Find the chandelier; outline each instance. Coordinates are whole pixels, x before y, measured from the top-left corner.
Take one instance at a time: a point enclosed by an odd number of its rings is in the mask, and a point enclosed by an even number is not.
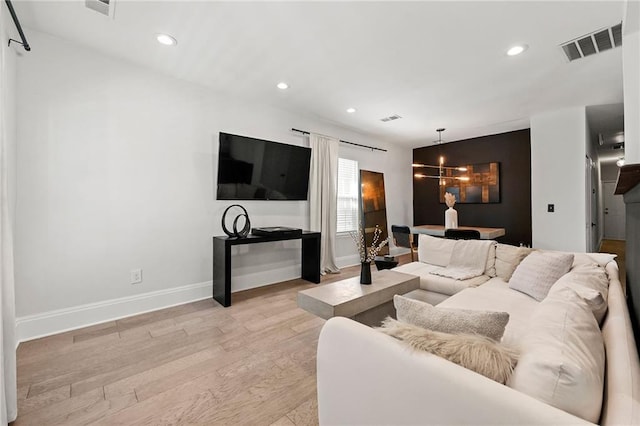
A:
[[[415,169],[437,169],[439,174],[426,174],[427,171],[414,173],[414,178],[432,178],[440,180],[440,185],[446,185],[447,179],[451,180],[468,181],[471,179],[467,176],[455,174],[457,172],[467,172],[467,167],[451,166],[444,166],[444,157],[440,156],[438,165],[432,165],[417,163],[413,163],[412,166]],[[436,130],[439,136],[436,144],[442,144],[441,134],[446,128],[438,128]]]

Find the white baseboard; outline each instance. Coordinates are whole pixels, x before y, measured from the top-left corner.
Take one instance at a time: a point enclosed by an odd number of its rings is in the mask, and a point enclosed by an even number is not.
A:
[[[17,341],[22,342],[101,323],[170,307],[212,297],[212,282],[208,281],[164,290],[157,291],[62,309],[16,318],[16,327]],[[232,292],[258,287],[294,278],[299,275],[300,266],[296,265],[259,273],[234,276]],[[337,265],[341,268],[360,264],[358,254],[337,258]],[[410,251],[400,248],[390,248],[391,255],[400,255]]]
[[[208,281],[189,285],[94,303],[56,310],[38,314],[20,317],[16,318],[16,331],[18,343],[63,332],[156,310],[187,303],[212,297],[212,282]]]

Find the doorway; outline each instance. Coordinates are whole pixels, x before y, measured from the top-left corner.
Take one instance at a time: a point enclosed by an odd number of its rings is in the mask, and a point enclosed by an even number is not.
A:
[[[586,205],[586,247],[588,252],[593,252],[597,251],[598,239],[598,214],[597,191],[596,192],[598,178],[595,164],[589,156],[586,156],[585,161]]]
[[[604,223],[604,239],[619,240],[625,240],[625,207],[622,195],[614,195],[616,185],[616,181],[602,181],[603,195]]]

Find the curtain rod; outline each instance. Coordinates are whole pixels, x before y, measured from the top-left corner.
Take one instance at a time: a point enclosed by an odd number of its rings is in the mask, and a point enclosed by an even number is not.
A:
[[[379,150],[377,151],[387,152],[387,150],[385,149],[380,148],[361,144],[351,142],[343,140],[339,140],[339,142],[352,145],[361,147],[373,150]],[[298,132],[306,135],[310,135],[310,132],[293,128],[291,130],[295,132]]]
[[[9,47],[12,41],[13,41],[23,46],[26,51],[30,51],[31,50],[30,46],[27,41],[19,21],[10,0],[5,0],[5,4],[6,3],[15,25],[21,38],[22,42],[15,40],[10,38],[8,43]]]

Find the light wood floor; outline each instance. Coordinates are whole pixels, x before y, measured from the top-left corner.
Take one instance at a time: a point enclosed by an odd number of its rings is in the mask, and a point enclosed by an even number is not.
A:
[[[320,329],[325,321],[298,308],[296,304],[297,292],[315,285],[300,279],[234,294],[232,307],[224,308],[211,300],[196,302],[81,329],[23,343],[18,347],[18,417],[13,425],[162,424],[317,425],[316,376],[316,348]],[[358,275],[359,267],[350,267],[337,274],[323,277],[322,284]],[[410,255],[400,257],[401,264],[410,261]]]
[[[620,275],[620,279],[623,289],[627,290],[626,289],[626,242],[623,240],[603,240],[600,248],[600,252],[605,253],[610,253],[617,254],[616,261],[618,263]]]

